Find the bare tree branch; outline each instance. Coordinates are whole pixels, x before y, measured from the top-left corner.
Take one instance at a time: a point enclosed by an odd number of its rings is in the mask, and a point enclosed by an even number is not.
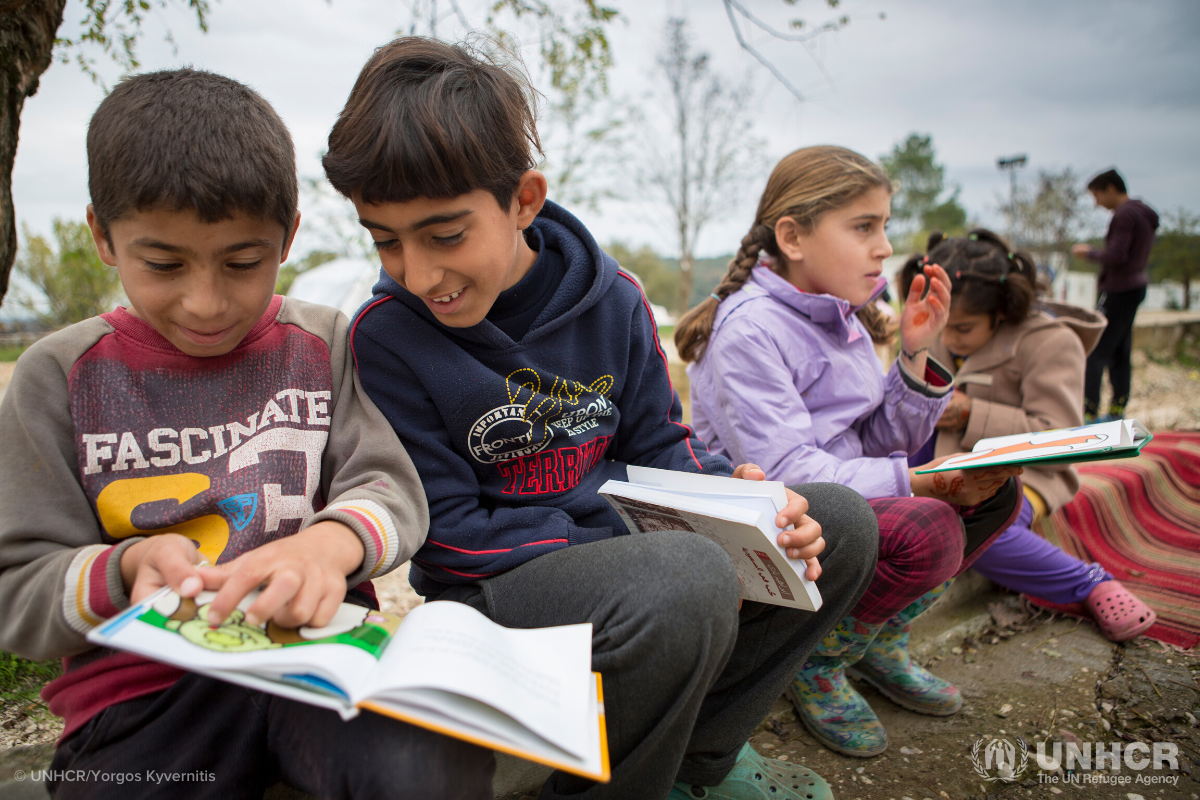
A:
[[[734,3],[730,0],[723,0],[732,28],[741,47],[748,52],[774,75],[779,82],[801,102],[805,102],[805,97],[782,73],[778,68],[745,40],[734,15]],[[739,6],[738,10],[749,18],[749,14]]]
[[[677,242],[680,274],[679,312],[689,308],[693,283],[694,249],[704,229],[719,213],[727,213],[741,188],[761,171],[762,142],[746,133],[750,123],[745,112],[752,94],[747,84],[730,89],[715,75],[707,53],[693,53],[684,19],[668,20],[664,46],[657,59],[667,95],[662,104],[667,131],[643,118],[642,128],[645,139],[645,155],[637,164],[637,181],[659,198],[666,207]]]

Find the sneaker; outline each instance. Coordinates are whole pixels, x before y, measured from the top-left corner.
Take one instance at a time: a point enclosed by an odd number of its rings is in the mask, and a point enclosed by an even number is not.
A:
[[[747,743],[743,747],[733,768],[718,786],[700,786],[677,781],[671,789],[668,800],[833,800],[833,794],[827,782],[814,772],[804,767],[777,759],[764,758]]]

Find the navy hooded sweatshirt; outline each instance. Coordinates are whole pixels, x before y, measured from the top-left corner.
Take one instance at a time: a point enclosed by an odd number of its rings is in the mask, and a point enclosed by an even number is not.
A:
[[[549,551],[628,533],[619,517],[596,490],[608,479],[627,479],[626,464],[720,475],[731,475],[730,463],[709,451],[681,421],[681,404],[672,387],[649,306],[638,284],[603,252],[579,220],[549,201],[532,224],[540,243],[539,262],[558,253],[566,267],[546,271],[561,276],[556,290],[518,342],[487,319],[470,328],[451,328],[439,323],[423,302],[383,273],[374,296],[355,317],[351,343],[362,385],[395,429],[416,466],[429,501],[430,525],[427,541],[414,558],[410,579],[417,592],[432,600],[449,586],[500,574]]]

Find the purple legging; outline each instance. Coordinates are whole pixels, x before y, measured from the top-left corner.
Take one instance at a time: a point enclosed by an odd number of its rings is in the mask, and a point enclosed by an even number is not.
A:
[[[1029,500],[1025,498],[1023,508],[1016,522],[997,538],[987,550],[971,566],[990,580],[1007,588],[1060,604],[1083,602],[1098,583],[1114,579],[1099,563],[1088,564],[1068,554],[1030,530],[1033,517],[1033,510]]]

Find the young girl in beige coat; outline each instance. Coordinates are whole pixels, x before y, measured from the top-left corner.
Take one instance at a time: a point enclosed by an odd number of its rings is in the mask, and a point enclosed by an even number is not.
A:
[[[982,438],[1078,426],[1083,423],[1082,399],[1086,356],[1107,324],[1102,316],[1084,308],[1049,302],[1034,304],[1037,276],[1033,261],[990,231],[977,229],[967,236],[945,239],[937,232],[929,240],[927,256],[913,256],[900,274],[901,297],[927,262],[944,266],[952,281],[950,317],[939,341],[930,347],[930,355],[952,370],[956,390],[933,439],[909,461],[918,465],[934,457],[968,451]],[[975,569],[1000,585],[1063,605],[1082,604],[1111,641],[1126,641],[1144,632],[1155,622],[1155,614],[1097,563],[1088,564],[1071,556],[1031,531],[1033,522],[1065,505],[1079,489],[1079,474],[1067,464],[1024,469],[1025,505],[1019,518],[974,564]]]

